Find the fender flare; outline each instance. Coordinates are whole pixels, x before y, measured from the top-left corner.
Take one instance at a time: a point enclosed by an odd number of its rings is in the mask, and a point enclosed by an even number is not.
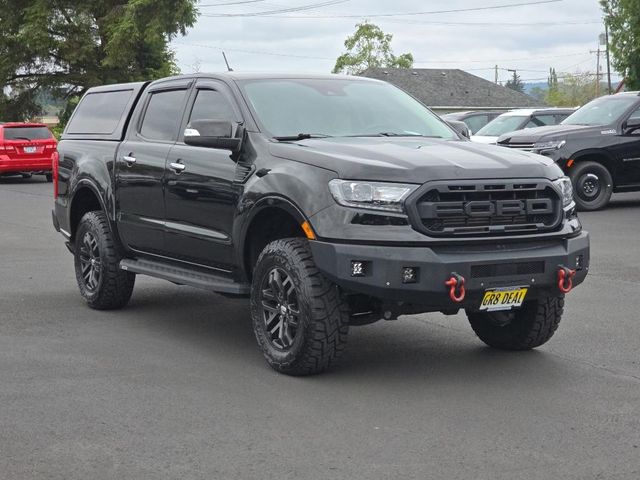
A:
[[[580,150],[569,157],[573,160],[577,163],[579,163],[582,157],[593,155],[603,157],[607,160],[607,164],[603,165],[608,168],[612,176],[613,176],[617,168],[616,160],[610,153],[605,150],[596,148],[589,148],[587,149]],[[568,169],[564,168],[565,173],[568,173]]]
[[[286,197],[279,195],[273,194],[262,197],[252,205],[248,211],[241,215],[241,219],[236,228],[236,235],[234,235],[238,240],[236,244],[236,255],[239,260],[239,265],[241,265],[247,241],[247,233],[251,225],[258,214],[268,208],[278,208],[288,213],[300,224],[308,220],[302,211],[293,201]]]
[[[81,190],[88,189],[92,192],[97,199],[102,211],[106,214],[109,221],[108,223],[112,234],[116,235],[113,223],[114,219],[112,218],[110,210],[108,209],[102,194],[96,184],[91,179],[85,178],[81,178],[75,185],[69,203],[69,207],[67,210],[67,222],[71,229],[72,221],[72,214],[75,200],[77,195]],[[71,238],[73,238],[75,232],[71,231]]]

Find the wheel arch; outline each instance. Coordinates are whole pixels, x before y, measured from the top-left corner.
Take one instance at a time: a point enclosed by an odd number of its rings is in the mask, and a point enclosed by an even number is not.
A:
[[[246,280],[250,281],[255,263],[260,253],[268,243],[278,239],[294,237],[307,238],[301,224],[308,220],[300,209],[287,198],[276,196],[269,196],[261,199],[254,205],[244,222],[241,231],[238,256],[240,260],[242,271]]]
[[[576,164],[588,161],[593,161],[602,165],[608,170],[614,179],[617,172],[617,163],[614,157],[604,150],[596,149],[589,149],[587,150],[580,151],[570,157],[573,162],[571,167],[565,167],[565,170],[568,174]]]
[[[109,213],[96,185],[94,185],[90,180],[84,179],[78,182],[75,189],[70,203],[68,223],[70,229],[71,241],[73,242],[78,225],[83,215],[90,211],[95,211],[99,210],[104,212],[109,219]],[[114,230],[109,220],[109,229]]]

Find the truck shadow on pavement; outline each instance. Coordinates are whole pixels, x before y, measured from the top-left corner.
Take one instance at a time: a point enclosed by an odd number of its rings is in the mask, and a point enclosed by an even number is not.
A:
[[[502,352],[485,347],[461,318],[452,318],[450,327],[443,323],[440,315],[423,315],[412,317],[404,317],[392,322],[381,321],[373,325],[351,328],[346,352],[338,364],[321,376],[297,378],[283,376],[272,371],[264,360],[254,337],[247,299],[231,299],[186,288],[171,287],[162,291],[140,290],[134,293],[130,306],[121,312],[128,312],[126,322],[134,322],[137,328],[147,329],[155,336],[162,335],[164,341],[177,343],[184,347],[199,349],[198,356],[207,356],[200,361],[210,361],[218,365],[227,363],[230,369],[255,370],[295,381],[353,381],[399,383],[419,381],[447,384],[472,383],[517,388],[518,384],[536,381],[543,385],[554,385],[566,378],[563,359],[540,350],[525,352]]]

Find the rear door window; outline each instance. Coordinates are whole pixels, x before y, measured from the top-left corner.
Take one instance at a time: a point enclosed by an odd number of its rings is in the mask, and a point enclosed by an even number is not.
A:
[[[140,128],[140,134],[147,139],[162,141],[175,141],[177,137],[178,129],[182,119],[187,89],[181,89],[179,90],[165,90],[151,93],[143,119]]]
[[[4,127],[4,140],[36,140],[51,139],[53,134],[45,127]]]
[[[79,104],[67,128],[66,133],[71,134],[110,135],[115,132],[119,124],[127,106],[133,94],[133,90],[120,90],[114,91],[98,92],[87,94]]]

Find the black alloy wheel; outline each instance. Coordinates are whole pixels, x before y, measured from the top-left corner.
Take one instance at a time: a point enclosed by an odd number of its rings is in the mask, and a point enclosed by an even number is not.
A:
[[[281,268],[275,267],[264,277],[261,293],[261,305],[263,318],[268,339],[273,347],[284,351],[290,349],[294,343],[299,330],[300,309],[295,286],[291,277]]]
[[[79,260],[81,268],[82,278],[87,292],[94,293],[99,287],[101,279],[102,269],[102,265],[98,240],[92,232],[86,231],[79,245]]]
[[[574,199],[578,210],[587,211],[597,210],[605,207],[608,203],[611,197],[613,190],[613,181],[612,176],[608,169],[603,165],[597,162],[589,161],[577,162],[569,171],[569,175],[572,181],[574,192]]]
[[[135,274],[121,269],[120,262],[123,257],[121,247],[116,241],[111,233],[108,220],[103,211],[92,211],[83,215],[74,234],[75,239],[74,250],[74,264],[77,282],[81,294],[91,308],[101,310],[108,310],[121,308],[127,304],[131,296],[135,281]]]
[[[577,195],[587,201],[591,201],[599,195],[601,191],[602,187],[601,179],[594,173],[588,172],[578,178],[577,183]]]
[[[345,349],[349,326],[349,307],[338,287],[327,279],[316,267],[308,241],[302,238],[287,238],[270,242],[259,255],[253,273],[250,304],[253,327],[257,342],[270,366],[279,372],[291,375],[308,375],[320,373],[335,363]]]

